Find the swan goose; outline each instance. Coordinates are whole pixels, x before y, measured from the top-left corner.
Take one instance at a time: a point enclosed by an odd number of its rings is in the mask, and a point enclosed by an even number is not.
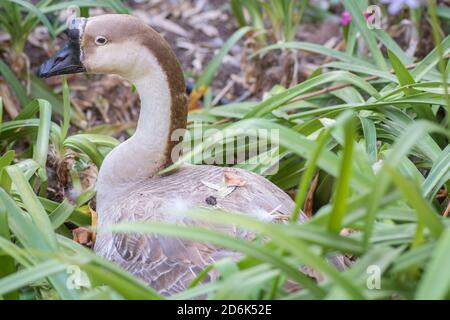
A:
[[[185,83],[181,67],[174,53],[166,41],[153,29],[138,19],[128,15],[109,14],[94,17],[74,19],[68,31],[69,43],[40,67],[37,74],[42,77],[81,72],[100,74],[117,74],[135,85],[141,100],[141,109],[135,133],[127,140],[116,147],[106,156],[100,169],[96,185],[96,199],[98,219],[98,228],[123,221],[143,221],[148,220],[175,221],[168,213],[177,207],[192,208],[221,208],[267,218],[268,213],[281,220],[285,220],[293,210],[294,202],[285,192],[261,176],[244,170],[205,165],[186,165],[167,175],[156,175],[160,170],[171,164],[171,152],[174,145],[170,138],[175,129],[185,128],[187,119],[187,102],[185,94]],[[97,254],[119,265],[140,278],[165,296],[184,290],[205,266],[225,257],[237,257],[235,252],[209,245],[152,235],[134,234],[113,234],[101,232],[97,234],[94,250]],[[221,199],[217,191],[205,185],[204,180],[219,186],[227,173],[237,176],[247,183]],[[250,237],[232,227],[221,227],[221,231],[236,237]],[[176,223],[193,223],[181,218]],[[301,213],[300,222],[307,218]]]

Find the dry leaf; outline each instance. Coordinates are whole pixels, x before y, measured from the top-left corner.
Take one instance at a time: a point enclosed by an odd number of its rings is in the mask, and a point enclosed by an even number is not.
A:
[[[81,227],[72,230],[73,240],[78,243],[87,246],[91,246],[92,244],[92,231],[87,228]]]
[[[224,171],[224,181],[225,185],[229,187],[232,186],[240,187],[245,185],[246,183],[246,181],[244,180],[236,174],[228,171]]]
[[[304,208],[304,212],[308,217],[312,217],[313,213],[313,204],[314,194],[318,184],[318,180],[319,174],[318,172],[313,179],[309,190],[305,201]]]
[[[3,99],[4,107],[6,112],[12,120],[13,119],[19,114],[19,112],[18,107],[14,100],[12,96],[9,88],[6,84],[0,83],[0,95]]]
[[[93,231],[91,231],[91,236],[92,244],[95,244],[96,238],[96,233],[95,231],[97,227],[98,221],[98,215],[96,211],[91,207],[92,203],[92,200],[91,200],[88,205],[89,210],[91,215],[91,226]]]

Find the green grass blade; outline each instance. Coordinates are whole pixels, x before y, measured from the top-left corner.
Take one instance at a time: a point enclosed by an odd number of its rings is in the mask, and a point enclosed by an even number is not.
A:
[[[25,89],[17,78],[12,71],[8,66],[3,60],[4,59],[0,59],[0,73],[4,78],[14,92],[19,101],[21,105],[25,105],[28,104],[29,100]]]
[[[373,29],[372,31],[374,32],[376,36],[385,46],[388,50],[394,53],[399,60],[406,64],[410,64],[414,63],[413,58],[407,56],[405,52],[402,49],[384,30],[380,29]]]
[[[0,279],[0,296],[10,292],[21,288],[36,281],[56,274],[65,271],[68,266],[57,261],[51,260],[47,260],[47,261],[40,263],[26,269],[17,272],[13,274],[6,277]]]
[[[450,179],[450,146],[447,146],[442,152],[442,154],[436,161],[431,169],[422,185],[422,190],[423,196],[429,200],[432,200],[438,191],[441,186]]]
[[[9,224],[12,232],[27,250],[31,250],[45,253],[54,252],[55,248],[49,244],[47,239],[55,235],[52,230],[50,234],[45,235],[42,230],[40,230],[26,214],[26,213],[19,208],[16,203],[4,190],[0,188],[0,202],[2,202],[6,208],[8,215]],[[66,285],[67,281],[67,274],[63,273],[60,273],[49,276],[49,280],[62,299],[74,299],[78,298],[78,292],[74,290],[69,290]],[[37,260],[42,262],[42,257],[36,257]]]
[[[319,75],[311,79],[305,81],[274,96],[267,99],[253,107],[245,116],[245,118],[260,117],[268,114],[278,107],[288,102],[298,96],[312,89],[329,83],[336,82],[349,83],[365,91],[372,96],[376,97],[380,97],[378,91],[371,85],[363,79],[355,75],[345,71],[333,71],[328,73]]]
[[[446,55],[450,54],[450,34],[442,42],[442,43],[434,48],[425,58],[420,61],[417,65],[411,72],[411,74],[417,82],[422,79],[422,78],[436,66],[437,66],[441,58],[441,54],[445,56]]]
[[[288,42],[266,46],[258,51],[251,56],[253,56],[266,53],[273,50],[284,49],[293,49],[311,52],[334,58],[341,61],[352,64],[356,64],[371,68],[375,67],[370,63],[361,59],[356,58],[348,54],[320,45],[307,42],[295,42]]]
[[[70,250],[80,256],[80,258],[60,255],[55,256],[55,258],[61,259],[70,264],[76,264],[84,271],[89,274],[91,279],[95,279],[97,283],[107,285],[113,289],[125,298],[134,300],[163,299],[160,295],[141,280],[126,272],[121,268],[115,264],[105,260],[73,241],[62,236],[58,236],[58,240],[61,246]],[[83,259],[83,263],[79,262]]]
[[[50,133],[51,123],[51,105],[47,101],[39,99],[38,101],[39,107],[39,112],[40,118],[38,132],[36,142],[36,146],[34,150],[33,159],[45,170],[48,153],[48,149]]]
[[[350,185],[353,162],[353,148],[355,133],[355,125],[353,119],[350,119],[346,124],[344,128],[344,146],[342,156],[340,162],[340,173],[337,179],[336,188],[333,200],[333,208],[329,219],[328,228],[329,231],[338,233],[341,229],[343,219],[347,209],[347,203],[350,192]]]
[[[307,288],[318,297],[323,297],[325,292],[306,276],[290,265],[286,263],[282,257],[272,251],[260,246],[247,241],[242,240],[227,236],[216,231],[195,227],[186,227],[178,225],[172,225],[155,222],[140,222],[138,223],[123,223],[110,227],[109,230],[113,232],[127,232],[154,233],[197,241],[202,241],[215,244],[219,246],[242,252],[250,256],[273,265],[282,270],[290,277]]]
[[[15,3],[23,7],[28,11],[33,13],[45,26],[52,37],[56,37],[55,36],[54,30],[51,24],[47,18],[40,9],[35,6],[31,3],[23,0],[8,0]]]
[[[70,99],[70,95],[69,88],[68,86],[66,77],[63,77],[62,85],[63,99],[63,122],[61,126],[61,130],[60,141],[63,142],[67,136],[68,130],[69,130],[71,113]]]
[[[368,118],[359,116],[361,123],[365,140],[366,151],[368,156],[369,156],[371,162],[374,163],[376,162],[378,158],[377,151],[377,134],[375,125],[372,120]]]
[[[63,224],[72,214],[74,210],[74,207],[69,203],[67,199],[65,199],[60,203],[57,208],[52,211],[49,216],[49,218],[51,221],[52,225],[55,230]]]
[[[11,274],[15,273],[16,269],[15,263],[13,258],[3,252],[3,250],[0,250],[0,280],[6,277]],[[8,219],[8,215],[4,206],[0,201],[0,237],[8,241],[11,241],[11,237],[9,229]],[[5,299],[18,299],[19,295],[18,291],[11,290],[9,293],[4,295]]]
[[[295,223],[297,222],[306,197],[307,192],[313,177],[316,170],[317,162],[321,152],[324,147],[326,142],[329,135],[329,131],[328,130],[321,133],[321,134],[317,139],[317,144],[310,158],[305,165],[306,169],[301,178],[299,184],[297,193],[295,199],[295,206],[291,216],[291,221]]]
[[[15,153],[15,151],[14,150],[10,150],[8,151],[0,157],[0,173],[2,169],[11,164],[14,159]]]
[[[450,267],[450,230],[448,227],[442,234],[436,245],[436,247],[431,256],[431,260],[427,265],[425,273],[417,289],[416,296],[417,299],[432,299],[430,300],[444,299],[448,298],[448,294],[450,289],[450,275],[448,271]]]
[[[6,171],[10,177],[17,191],[21,198],[24,205],[33,221],[46,239],[48,244],[54,248],[56,248],[56,240],[51,223],[42,205],[37,198],[33,190],[22,172],[17,168],[19,167],[13,165],[6,168]]]
[[[400,60],[392,51],[388,50],[388,55],[392,65],[395,71],[395,73],[399,81],[400,85],[405,86],[407,86],[415,83],[414,79],[406,68],[402,63]],[[405,89],[405,93],[407,94],[411,94],[413,93],[412,89]]]
[[[98,150],[96,145],[86,138],[81,136],[71,136],[64,141],[64,146],[85,153],[95,164],[99,169],[103,161],[103,156]]]
[[[422,197],[419,188],[415,185],[410,182],[395,170],[388,165],[388,170],[391,176],[393,181],[397,186],[404,196],[415,210],[417,214],[425,223],[434,237],[438,237],[444,230],[444,224],[440,219],[438,215],[433,209],[428,202],[426,202]]]

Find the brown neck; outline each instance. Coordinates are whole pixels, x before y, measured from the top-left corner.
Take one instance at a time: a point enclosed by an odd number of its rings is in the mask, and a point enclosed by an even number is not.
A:
[[[149,51],[140,49],[139,64],[141,71],[131,74],[127,77],[129,81],[135,84],[141,99],[141,110],[135,134],[129,139],[117,147],[106,157],[100,170],[96,188],[101,195],[112,187],[116,188],[151,177],[173,162],[172,149],[181,140],[171,138],[176,129],[185,129],[187,118],[187,110],[184,78],[175,56],[163,39],[158,35],[157,39],[149,40],[145,44]]]
[[[165,167],[172,163],[171,152],[175,145],[181,141],[171,138],[172,134],[178,129],[185,129],[186,127],[188,109],[187,108],[187,103],[185,81],[182,69],[176,56],[170,46],[157,32],[150,28],[151,32],[147,32],[146,37],[142,44],[152,53],[157,60],[166,76],[170,94],[170,112],[169,129],[166,146],[166,150],[164,155],[166,159]]]
[[[171,152],[176,143],[181,142],[176,139],[172,139],[171,136],[177,129],[185,129],[187,120],[188,108],[187,109],[186,87],[183,72],[177,58],[167,42],[158,34],[155,31],[155,35],[150,34],[150,38],[144,44],[153,54],[158,61],[167,77],[167,81],[169,86],[170,98],[170,121],[169,134],[166,146],[165,156],[167,160],[165,166],[172,165]],[[155,41],[159,43],[155,46]]]

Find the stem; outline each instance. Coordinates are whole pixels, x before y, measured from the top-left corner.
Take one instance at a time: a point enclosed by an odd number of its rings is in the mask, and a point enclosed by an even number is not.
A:
[[[442,42],[441,31],[439,24],[439,20],[437,16],[436,7],[436,0],[430,0],[428,8],[428,12],[431,18],[432,31],[435,44],[437,48],[438,55],[440,56],[438,67],[441,74],[444,87],[444,94],[446,102],[447,110],[447,127],[450,127],[450,100],[447,81],[448,74],[448,70],[446,70],[445,59],[442,49],[439,45]]]

